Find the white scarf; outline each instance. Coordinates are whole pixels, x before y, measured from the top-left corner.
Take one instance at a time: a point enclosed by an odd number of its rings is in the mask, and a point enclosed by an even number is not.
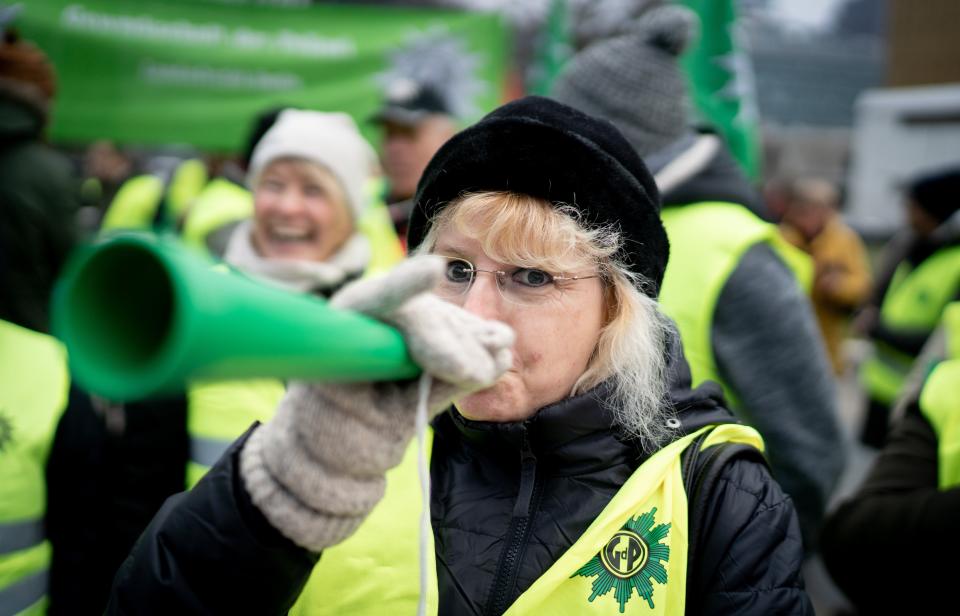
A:
[[[266,259],[257,252],[252,241],[252,221],[248,220],[240,223],[231,236],[224,257],[226,262],[242,271],[266,282],[291,290],[304,292],[325,291],[338,287],[350,278],[362,274],[370,259],[370,250],[368,241],[363,235],[356,233],[334,254],[327,261],[319,262],[302,260]]]

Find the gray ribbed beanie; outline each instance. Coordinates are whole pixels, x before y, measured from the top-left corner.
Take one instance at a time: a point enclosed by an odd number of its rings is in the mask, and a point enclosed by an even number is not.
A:
[[[614,123],[641,156],[645,157],[664,148],[684,136],[690,129],[687,84],[678,64],[678,57],[698,34],[698,17],[691,10],[677,6],[662,6],[647,12],[624,34],[592,44],[575,56],[554,83],[550,97],[592,115],[602,117]]]

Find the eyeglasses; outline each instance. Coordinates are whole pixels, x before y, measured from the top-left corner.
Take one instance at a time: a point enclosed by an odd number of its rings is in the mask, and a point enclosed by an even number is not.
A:
[[[535,268],[518,268],[510,272],[499,270],[484,270],[476,268],[464,258],[445,256],[447,263],[444,275],[435,289],[435,294],[452,301],[460,301],[470,289],[479,273],[487,273],[495,275],[498,290],[503,298],[510,303],[525,305],[535,305],[555,297],[562,291],[558,283],[601,277],[599,275],[569,276],[554,274]]]

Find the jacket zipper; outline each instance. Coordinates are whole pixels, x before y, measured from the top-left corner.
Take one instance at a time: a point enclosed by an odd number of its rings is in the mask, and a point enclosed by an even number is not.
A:
[[[510,592],[515,583],[527,539],[528,532],[539,496],[540,481],[537,475],[537,459],[531,448],[525,427],[523,428],[520,467],[521,476],[517,500],[514,507],[508,537],[492,588],[492,592],[485,611],[486,616],[498,616],[506,610],[511,599]]]

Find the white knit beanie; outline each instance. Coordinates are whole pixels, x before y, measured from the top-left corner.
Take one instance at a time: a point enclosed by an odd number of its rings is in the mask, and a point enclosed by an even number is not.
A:
[[[360,218],[366,203],[366,185],[373,176],[377,167],[377,158],[373,149],[360,133],[354,120],[348,114],[337,112],[330,113],[292,109],[287,109],[280,114],[276,122],[266,133],[253,151],[247,180],[248,186],[254,189],[260,175],[270,163],[279,158],[290,157],[301,158],[319,164],[329,170],[340,183],[346,195],[349,207],[356,221]]]

